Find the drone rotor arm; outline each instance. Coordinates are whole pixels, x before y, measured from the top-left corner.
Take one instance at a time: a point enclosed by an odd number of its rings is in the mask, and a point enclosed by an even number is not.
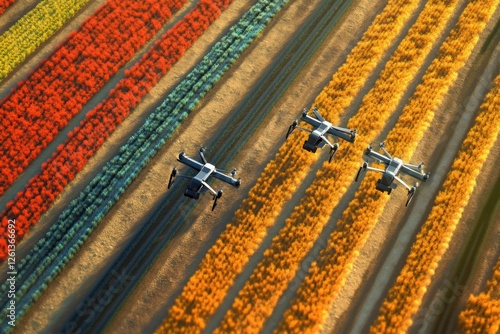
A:
[[[220,180],[236,187],[238,187],[241,181],[237,181],[240,179],[237,179],[231,176],[227,175],[217,170],[211,175],[214,177]]]
[[[336,146],[334,145],[323,135],[320,136],[320,137],[323,141],[329,145],[332,150],[336,148],[335,147],[339,148],[338,147],[338,143]]]
[[[425,182],[428,178],[428,173],[424,173],[423,171],[418,169],[418,166],[416,166],[417,171],[412,165],[407,164],[403,164],[402,168],[401,168],[400,172],[404,173],[412,177]]]
[[[328,131],[328,133],[335,136],[352,143],[355,140],[356,134],[355,130],[352,130],[345,128],[334,126],[332,126]]]
[[[204,186],[211,192],[213,196],[217,196],[217,191],[216,193],[214,189],[210,187],[210,185],[204,181],[201,182],[203,186]]]
[[[393,177],[395,178],[395,180],[402,184],[410,193],[412,188],[410,188],[402,179],[397,176]]]
[[[317,109],[317,107],[314,107],[312,111],[313,111],[314,114],[319,121],[324,122],[325,120],[322,116]]]
[[[381,142],[383,143],[380,143],[380,147],[383,151],[385,155],[391,159],[392,159],[392,157],[390,153],[385,149],[385,142]]]
[[[367,169],[365,170],[371,171],[383,173],[386,171],[378,168],[374,168],[369,166],[365,168]]]
[[[308,129],[298,126],[296,126],[296,129],[302,130],[308,132],[312,133],[314,131],[309,129]]]
[[[189,157],[184,154],[180,154],[178,159],[176,159],[180,162],[193,169],[199,171],[203,168],[203,164]]]
[[[392,159],[390,158],[389,158],[383,154],[381,154],[373,150],[369,150],[367,149],[364,154],[386,165],[387,166],[390,164]]]
[[[414,164],[404,163],[404,167],[405,165],[406,167],[418,170],[421,170],[421,166],[415,165]]]
[[[317,128],[323,123],[317,119],[306,114],[301,116],[300,119],[301,120],[313,126],[315,128]]]
[[[207,164],[207,161],[204,155],[205,148],[202,146],[199,150],[199,154],[201,159],[204,164]]]
[[[176,177],[178,177],[187,179],[191,179],[195,178],[193,176],[189,176],[181,174],[177,174]]]

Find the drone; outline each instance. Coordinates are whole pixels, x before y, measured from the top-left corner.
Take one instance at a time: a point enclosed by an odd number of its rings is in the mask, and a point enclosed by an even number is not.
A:
[[[327,143],[330,147],[329,162],[331,162],[339,147],[339,143],[332,144],[325,136],[329,134],[353,143],[356,136],[356,129],[352,130],[345,128],[334,126],[323,118],[318,111],[315,106],[312,110],[316,118],[309,116],[307,109],[303,110],[300,120],[311,124],[315,130],[311,130],[304,128],[298,126],[298,120],[294,120],[287,133],[286,138],[297,128],[311,133],[303,146],[304,149],[310,152],[315,153],[318,147],[322,149]]]
[[[398,175],[400,173],[406,174],[424,182],[428,181],[429,173],[424,173],[423,168],[423,163],[419,164],[418,166],[404,163],[401,159],[393,157],[389,154],[385,148],[385,142],[380,143],[380,147],[385,154],[381,154],[372,150],[370,145],[366,150],[364,155],[371,157],[380,162],[386,165],[385,170],[369,167],[367,162],[365,161],[361,167],[360,167],[355,180],[357,181],[362,171],[374,171],[382,173],[382,177],[377,182],[376,189],[383,192],[391,193],[392,189],[396,189],[397,185],[394,181],[397,181],[403,185],[408,191],[408,196],[406,206],[410,203],[415,193],[418,186],[418,182],[410,188]]]
[[[202,146],[199,151],[199,152],[202,162],[202,163],[195,160],[185,155],[185,153],[181,152],[177,160],[191,168],[196,170],[199,172],[194,176],[190,176],[182,175],[177,173],[177,168],[174,167],[170,176],[168,186],[168,190],[174,182],[176,177],[186,178],[191,180],[184,193],[184,196],[194,199],[198,199],[201,193],[205,192],[208,189],[213,196],[213,202],[212,211],[214,210],[217,204],[217,200],[222,197],[222,189],[217,192],[208,185],[207,180],[212,176],[225,182],[228,183],[237,188],[239,187],[241,182],[240,179],[235,179],[236,169],[233,169],[230,173],[231,176],[224,174],[229,172],[217,168],[213,165],[207,162],[203,154],[205,150]]]

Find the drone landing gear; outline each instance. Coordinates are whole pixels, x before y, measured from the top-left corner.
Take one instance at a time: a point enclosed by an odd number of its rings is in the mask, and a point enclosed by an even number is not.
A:
[[[331,147],[330,151],[329,160],[329,162],[331,162],[337,151],[339,147],[338,143],[336,143]]]
[[[406,202],[406,206],[408,206],[410,203],[416,191],[416,186],[413,186],[408,192],[408,197]]]
[[[216,195],[213,196],[214,203],[212,207],[212,210],[213,212],[217,204],[217,200],[222,197],[222,192],[223,194],[222,190],[219,190]]]
[[[357,182],[360,175],[362,171],[366,171],[368,167],[368,163],[366,162],[364,162],[362,166],[363,167],[360,167],[356,176],[355,181],[356,182]]]
[[[296,120],[294,120],[292,124],[289,128],[286,135],[286,139],[288,138],[290,134],[294,131],[298,124],[298,121]]]
[[[175,180],[175,176],[177,175],[177,169],[174,167],[170,176],[169,182],[168,185],[168,189],[169,189]]]

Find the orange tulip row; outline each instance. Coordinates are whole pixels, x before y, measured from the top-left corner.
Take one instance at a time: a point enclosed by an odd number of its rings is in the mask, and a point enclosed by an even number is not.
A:
[[[379,316],[372,327],[372,332],[397,332],[406,331],[412,324],[411,318],[418,310],[419,306],[439,262],[448,247],[450,240],[473,190],[475,186],[475,181],[488,155],[500,132],[500,75],[495,79],[494,86],[482,106],[473,126],[469,131],[465,140],[453,163],[440,192],[436,197],[434,205],[415,242],[412,247],[407,260],[395,283],[388,293],[381,307]],[[488,8],[483,1],[474,1],[476,13],[488,16]],[[497,5],[499,1],[489,1],[490,8]]]
[[[330,237],[327,248],[322,250],[317,260],[311,267],[309,274],[299,288],[296,299],[292,302],[291,306],[285,313],[279,328],[282,331],[298,331],[317,330],[323,321],[328,309],[347,276],[365,241],[381,214],[388,197],[375,190],[374,185],[378,176],[370,173],[363,183],[341,218],[337,223],[337,228]],[[447,59],[467,59],[475,43],[473,39],[469,39],[471,31],[475,35],[479,35],[480,30],[476,30],[457,33],[457,28],[445,42],[436,61],[431,65],[421,84],[386,139],[387,144],[393,154],[406,160],[411,158],[419,142],[432,119],[434,113],[454,78],[453,74],[463,65],[465,61],[452,63]],[[462,43],[464,48],[458,55],[450,45],[454,45],[457,39]],[[460,21],[469,21],[471,13],[477,8],[470,7],[464,13]],[[441,75],[444,68],[451,68],[446,81]],[[458,29],[463,30],[461,23]]]
[[[364,150],[380,133],[389,119],[395,112],[399,103],[443,30],[452,14],[456,1],[433,0],[428,2],[415,22],[386,65],[375,85],[364,98],[358,113],[348,123],[348,128],[357,128],[359,134],[354,145],[344,145],[332,163],[326,162],[292,214],[286,221],[285,226],[274,239],[270,247],[237,297],[233,305],[224,318],[219,329],[220,332],[231,332],[243,327],[247,331],[258,332],[271,314],[280,297],[289,286],[302,262],[330,218],[332,212],[354,179]],[[332,245],[343,256],[335,257],[338,263],[328,269],[337,272],[326,279],[334,280],[339,277],[338,273],[348,269],[353,252],[360,248],[366,237],[365,229],[366,219],[348,215],[354,211],[348,211],[341,222],[338,222]],[[313,290],[306,300],[300,302],[296,312],[289,311],[280,327],[280,331],[316,331],[327,305],[318,300],[317,296],[324,297],[325,302],[331,295],[331,285],[314,286],[315,282],[308,279],[306,283],[313,284]],[[366,196],[379,197],[379,193],[375,190],[373,182],[365,186],[364,196],[352,202],[350,208],[361,216],[380,211]],[[358,221],[359,226],[350,226],[354,221]],[[416,111],[406,111],[412,116]],[[312,271],[320,268],[313,266]],[[333,113],[331,108],[326,112]],[[332,257],[329,252],[326,257]]]
[[[273,225],[283,206],[291,197],[310,170],[310,166],[318,159],[318,154],[314,155],[304,151],[301,146],[307,136],[304,132],[296,131],[291,139],[284,143],[275,157],[266,167],[247,197],[236,212],[233,220],[208,252],[195,273],[186,285],[165,320],[159,332],[167,332],[183,330],[187,332],[197,332],[203,329],[207,321],[221,304],[228,290],[233,284],[237,275],[241,273],[244,267],[267,233],[267,228]],[[374,22],[351,53],[344,64],[337,72],[315,101],[320,111],[329,110],[328,114],[323,114],[333,123],[338,123],[343,112],[347,109],[354,98],[361,90],[383,55],[398,35],[419,4],[418,0],[396,0],[390,2]]]
[[[498,333],[500,329],[500,257],[494,269],[492,278],[487,283],[486,292],[481,292],[478,296],[471,295],[468,300],[465,309],[459,314],[459,325],[462,332],[467,333]]]

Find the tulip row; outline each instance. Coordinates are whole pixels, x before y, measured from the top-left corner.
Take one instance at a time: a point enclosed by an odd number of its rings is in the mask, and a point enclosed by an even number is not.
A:
[[[498,333],[500,329],[500,299],[491,297],[491,296],[483,292],[476,296],[472,294],[467,302],[467,309],[460,314],[460,332],[466,334],[493,333]]]
[[[15,2],[15,0],[0,0],[0,15],[2,15],[9,6]]]
[[[64,0],[42,0],[36,7],[26,14],[13,25],[4,34],[0,36],[0,82],[9,74],[44,42],[49,38],[67,21],[90,0],[74,0],[70,1]]]
[[[317,330],[322,324],[332,301],[337,295],[344,283],[363,245],[380,217],[389,197],[382,194],[374,188],[379,175],[369,174],[366,178],[339,220],[326,245],[311,266],[308,275],[298,289],[297,295],[285,313],[279,328],[286,331],[300,331]],[[441,77],[443,70],[449,68],[456,72],[463,66],[477,40],[469,36],[478,36],[484,25],[478,29],[472,30],[463,29],[462,22],[468,20],[477,8],[470,6],[463,13],[457,26],[444,43],[437,57],[427,71],[421,83],[386,139],[387,146],[393,155],[406,160],[410,159],[445,95],[454,79],[451,71],[447,77]],[[383,103],[378,106],[370,102],[365,106],[377,112],[378,108],[387,109],[386,99],[380,99]],[[458,41],[462,43],[464,49],[450,49]],[[425,6],[433,6],[431,1]],[[407,38],[412,34],[412,27]],[[437,17],[443,15],[436,12]],[[455,64],[450,64],[451,58]]]
[[[470,333],[498,333],[500,329],[500,257],[494,269],[492,278],[487,283],[486,291],[482,292],[478,296],[471,295],[468,300],[465,309],[459,314],[459,324],[461,332],[469,334]]]
[[[332,212],[352,182],[360,162],[354,157],[360,157],[365,149],[378,135],[397,108],[398,104],[423,64],[433,45],[445,27],[457,1],[434,0],[427,3],[418,18],[385,66],[374,86],[364,98],[358,112],[348,123],[348,128],[358,128],[358,136],[354,144],[342,148],[333,163],[326,162],[292,214],[285,222],[285,226],[274,239],[270,247],[237,297],[233,305],[224,318],[220,328],[221,332],[234,330],[235,326],[249,328],[255,331],[259,331],[265,320],[271,315],[278,300],[296,274],[302,261],[329,220]],[[307,316],[311,323],[303,323],[302,314],[297,314],[298,320],[288,313],[280,329],[285,332],[309,330],[315,332],[320,322],[324,305],[314,297],[331,293],[329,285],[314,287],[310,299],[299,307]],[[354,232],[348,228],[353,224],[340,219],[335,233],[344,237],[335,241],[335,248],[343,251],[341,259],[349,260],[349,250],[363,240],[363,234]],[[359,201],[352,201],[351,206],[369,207],[367,211],[371,210],[371,202],[362,197]],[[340,260],[336,265],[338,269],[347,269]],[[343,218],[347,219],[352,217],[348,209]],[[372,184],[368,190],[377,193]],[[338,273],[327,278],[338,279]],[[307,283],[315,283],[313,275]],[[243,309],[239,305],[253,305]],[[364,226],[365,220],[359,223]],[[313,203],[319,199],[321,203]],[[333,113],[334,109],[326,112]]]
[[[494,86],[482,106],[473,126],[469,131],[453,163],[441,190],[435,200],[434,205],[416,240],[411,249],[406,262],[396,281],[389,291],[380,309],[380,314],[371,328],[372,332],[397,332],[406,331],[412,324],[411,318],[418,310],[438,263],[449,246],[449,242],[474,189],[476,179],[488,155],[500,132],[500,75],[495,80]],[[469,6],[473,6],[477,14],[471,13],[470,19],[479,14],[484,18],[490,17],[492,10],[498,5],[498,1],[476,1],[470,2]],[[462,25],[463,33],[469,33],[468,39],[474,38],[474,33],[482,23],[470,21]],[[452,77],[456,73],[453,65],[449,70]],[[450,57],[449,59],[464,59],[460,57]],[[462,47],[463,43],[453,43]],[[462,42],[467,44],[467,39]]]
[[[26,311],[74,255],[110,208],[117,201],[137,175],[165,143],[189,112],[230,67],[239,56],[258,35],[276,13],[287,2],[282,0],[260,0],[248,11],[242,17],[173,91],[167,98],[147,119],[141,128],[121,147],[120,152],[107,163],[100,172],[81,193],[78,199],[73,200],[46,234],[21,261],[16,267],[18,290],[15,298],[19,316]],[[223,8],[229,4],[228,0],[214,1],[212,3],[212,12],[216,12],[216,7]],[[0,297],[2,306],[10,301],[6,298]],[[7,284],[2,284],[1,291],[8,289]]]
[[[331,303],[344,283],[365,241],[381,215],[388,198],[376,190],[374,186],[379,175],[369,174],[364,181],[340,219],[334,232],[330,235],[326,247],[320,253],[316,261],[312,264],[308,275],[299,288],[297,294],[290,307],[285,313],[279,328],[283,330],[305,331],[320,327]],[[475,44],[487,18],[475,17],[480,26],[469,27],[465,22],[469,21],[477,9],[477,0],[464,11],[457,26],[444,43],[436,60],[432,63],[409,103],[404,109],[395,126],[388,135],[386,142],[392,154],[406,160],[411,158],[419,141],[428,127],[444,96],[455,78],[454,74],[462,67]],[[458,41],[463,44],[463,49],[450,48]],[[495,8],[491,3],[480,1],[485,8]],[[376,112],[377,108],[372,104],[371,108]],[[444,78],[445,70],[450,70]],[[470,33],[476,38],[469,38]],[[384,102],[381,107],[385,108]]]
[[[191,12],[164,35],[146,55],[130,70],[125,72],[125,78],[120,81],[110,94],[108,98],[87,114],[86,118],[81,122],[80,126],[70,133],[67,141],[58,147],[58,151],[47,161],[42,166],[42,171],[30,180],[26,188],[13,201],[8,204],[7,209],[1,216],[1,226],[7,226],[8,219],[15,219],[19,237],[23,236],[29,229],[49,207],[66,186],[84,166],[90,157],[94,154],[107,138],[137,104],[166,72],[218,16],[222,9],[216,6],[217,1],[201,0]],[[6,249],[6,238],[5,233],[0,236],[0,259],[5,259]]]
[[[110,0],[93,15],[87,19],[78,31],[72,33],[68,39],[45,61],[0,104],[0,117],[2,124],[2,131],[0,135],[0,196],[55,137],[59,132],[105,84],[161,27],[171,15],[173,11],[178,10],[186,0],[171,0],[167,1],[155,0]]]
[[[195,332],[201,330],[223,300],[228,290],[262,240],[265,236],[267,228],[273,224],[285,202],[289,200],[308,172],[311,165],[318,157],[302,150],[301,145],[307,137],[303,132],[292,133],[292,137],[283,144],[273,160],[268,164],[240,207],[236,212],[233,221],[220,236],[216,243],[208,252],[197,271],[191,278],[171,309],[162,329],[166,332],[184,328],[188,331]],[[419,1],[394,1],[389,3],[377,18],[348,57],[345,63],[338,71],[316,100],[316,104],[322,112],[333,108],[340,113],[347,109],[391,44],[399,34],[412,13],[418,7]],[[310,206],[321,206],[321,196],[315,196]],[[329,120],[340,120],[340,115],[329,112]]]

